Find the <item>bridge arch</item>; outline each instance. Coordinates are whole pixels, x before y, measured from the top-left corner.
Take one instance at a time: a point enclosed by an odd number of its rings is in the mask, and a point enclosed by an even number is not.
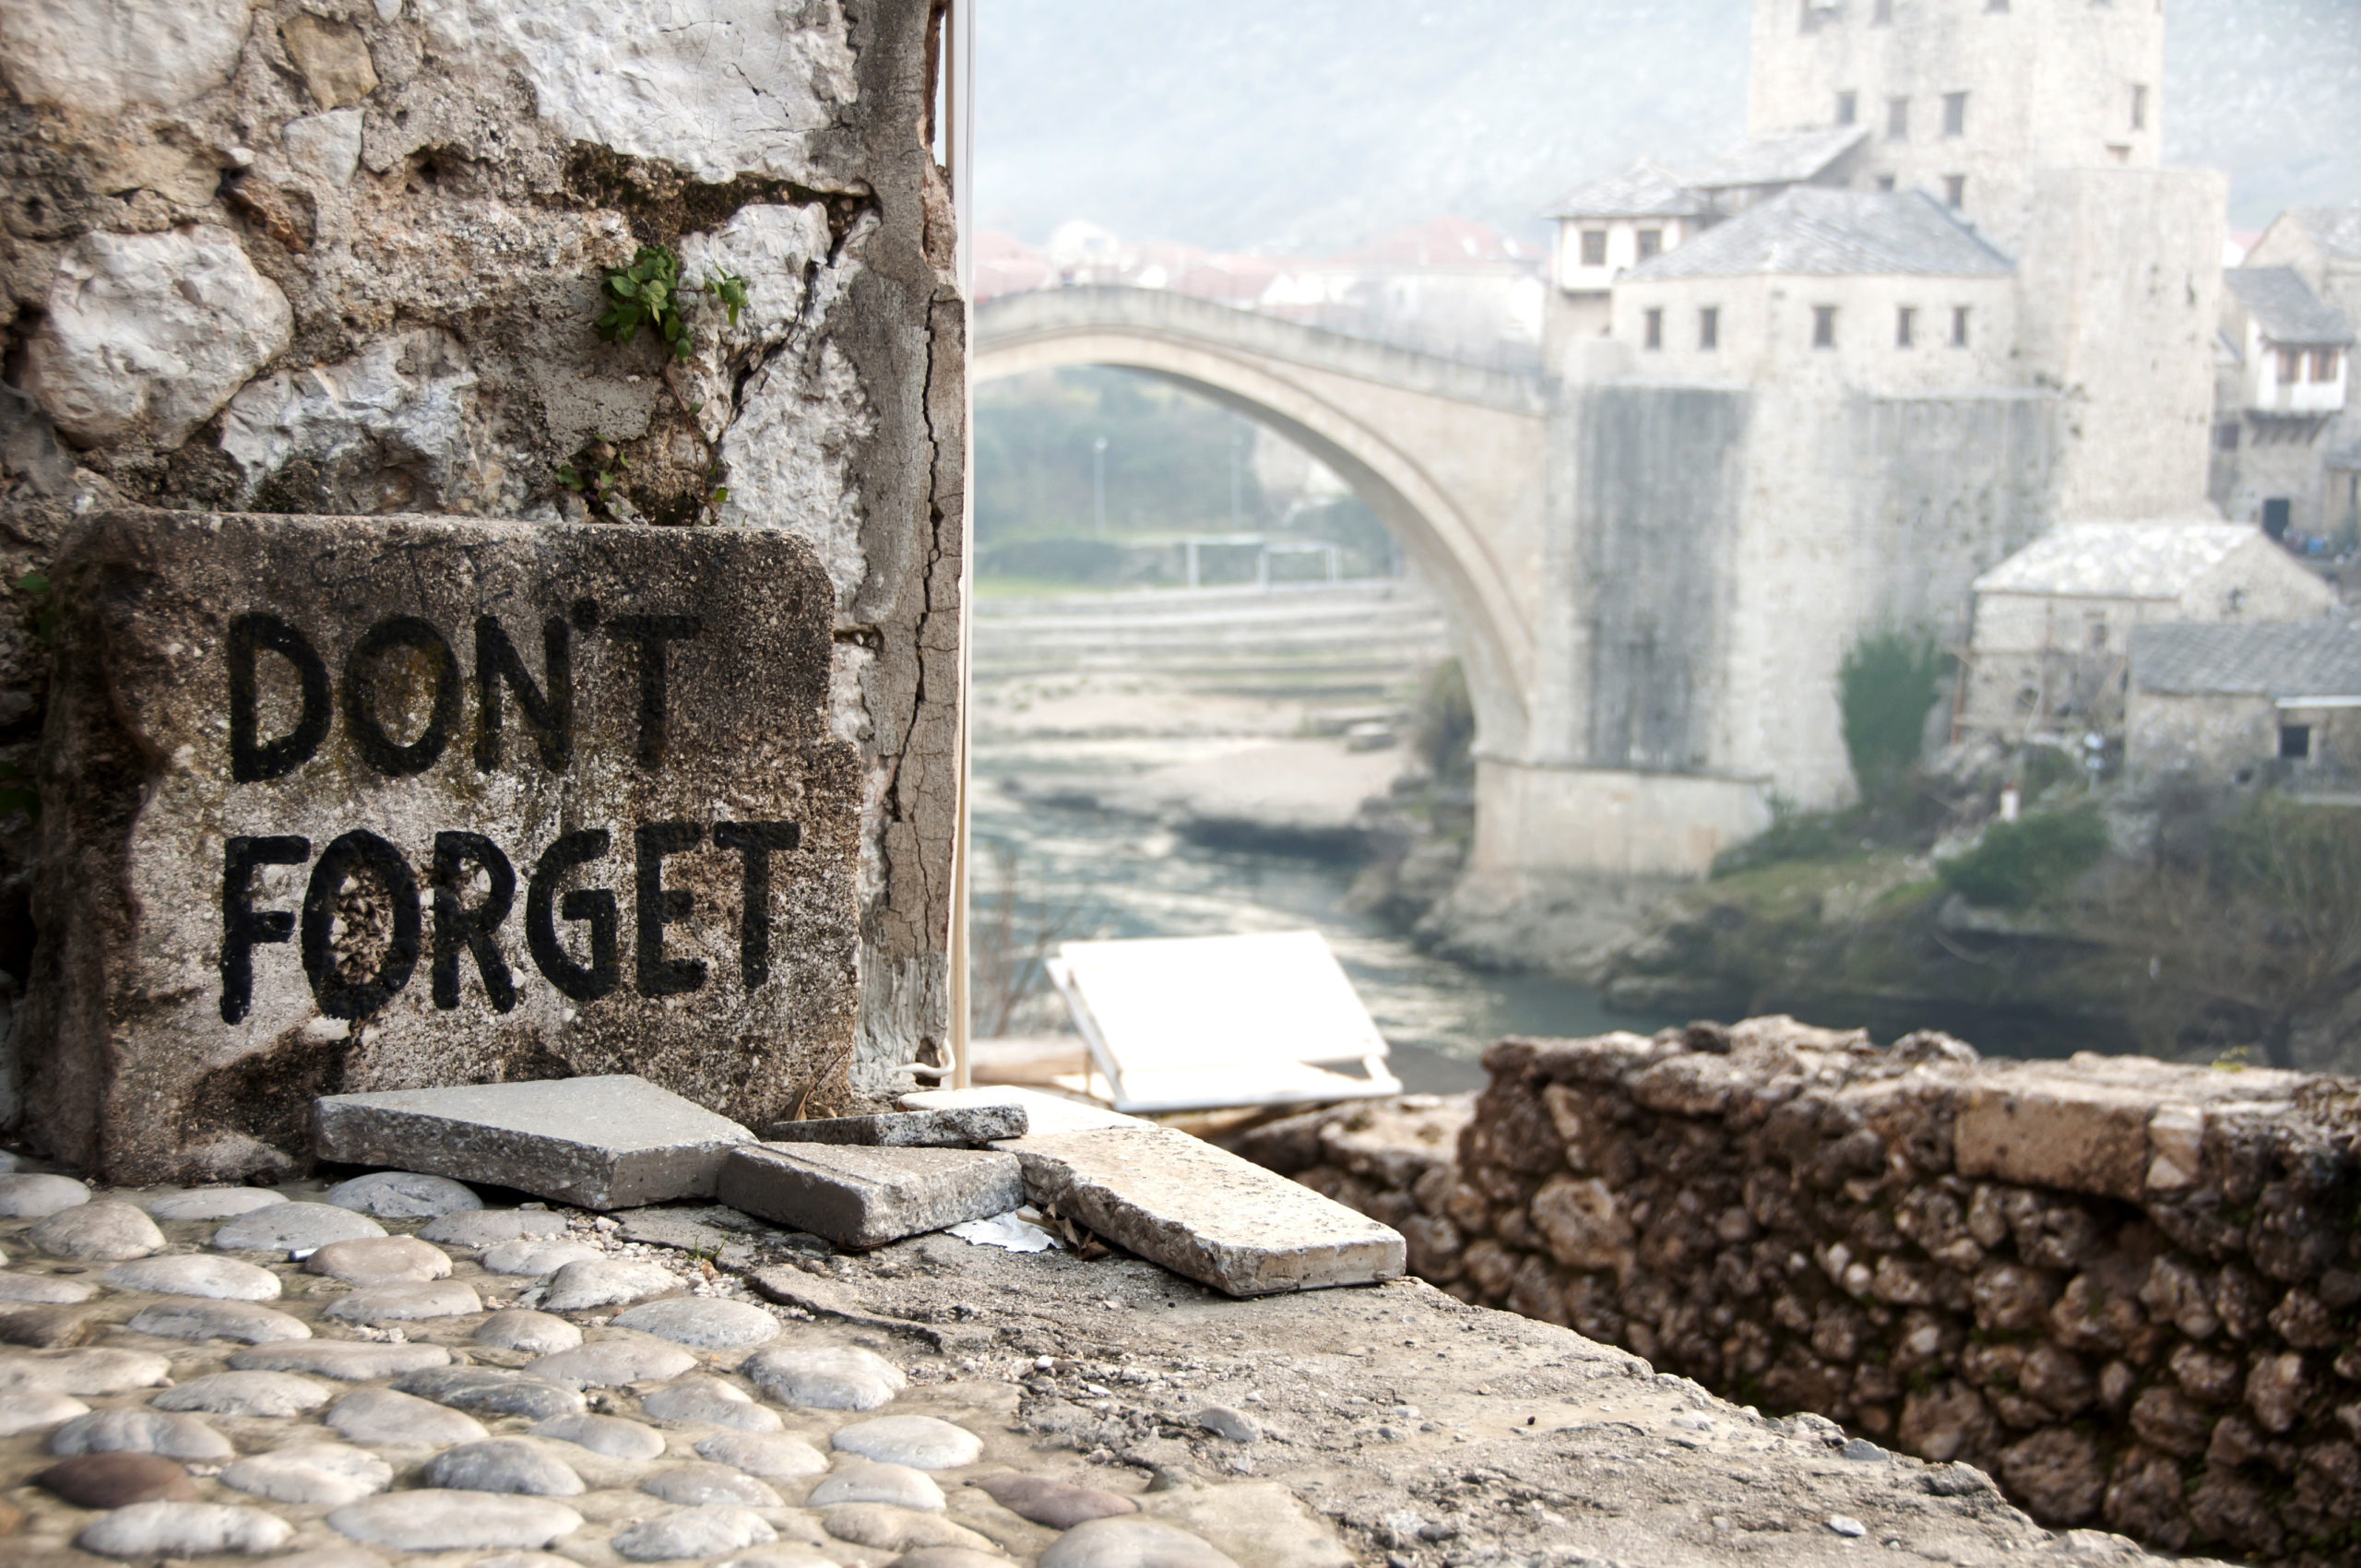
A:
[[[1097,364],[1135,370],[1175,383],[1270,427],[1333,469],[1386,526],[1437,590],[1477,714],[1478,754],[1522,755],[1530,731],[1539,573],[1536,535],[1539,499],[1472,493],[1465,476],[1485,464],[1450,428],[1489,411],[1512,442],[1539,443],[1543,407],[1538,384],[1516,376],[1368,343],[1182,296],[1132,288],[1087,288],[1005,297],[977,309],[969,374],[979,383],[1042,369]],[[1530,474],[1537,465],[1501,464],[1499,470]]]

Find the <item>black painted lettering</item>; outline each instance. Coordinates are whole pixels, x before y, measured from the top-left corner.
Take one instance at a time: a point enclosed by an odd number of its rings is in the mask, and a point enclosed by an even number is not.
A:
[[[314,866],[302,909],[301,956],[317,1006],[326,1017],[362,1019],[384,1006],[407,983],[421,952],[421,921],[416,882],[406,859],[391,842],[363,830],[353,830],[334,839]],[[341,975],[331,941],[345,882],[364,877],[374,879],[390,917],[390,936],[374,972],[357,980]]]
[[[742,855],[742,886],[741,937],[742,985],[750,994],[769,979],[770,896],[770,853],[796,849],[800,841],[800,826],[790,822],[721,822],[715,826],[714,839],[718,849],[738,850]]]
[[[495,934],[513,906],[516,880],[511,862],[490,838],[476,833],[445,831],[436,835],[432,882],[434,917],[431,978],[433,1002],[437,1009],[451,1010],[459,1006],[459,969],[462,952],[472,956],[493,1010],[504,1015],[515,1007],[516,994],[511,973],[498,944]],[[482,902],[466,908],[461,897],[475,868],[482,868],[490,885]]]
[[[373,769],[390,778],[424,772],[440,757],[458,719],[461,698],[460,677],[456,655],[438,629],[420,617],[402,615],[386,618],[370,628],[353,646],[344,661],[342,700],[348,737]],[[379,717],[381,661],[386,654],[402,648],[413,650],[424,661],[434,689],[429,722],[416,739],[406,744],[397,743],[386,731]]]
[[[329,676],[323,659],[299,630],[275,615],[251,612],[232,618],[227,638],[231,777],[238,783],[263,781],[285,775],[311,758],[327,733],[331,714]],[[267,649],[291,662],[300,682],[301,707],[297,724],[284,736],[265,743],[258,738],[257,653]]]
[[[694,615],[632,615],[607,617],[603,624],[608,633],[634,643],[637,650],[639,684],[637,760],[643,767],[659,767],[669,749],[669,718],[666,645],[700,635],[703,619]]]
[[[663,887],[663,858],[696,847],[705,837],[701,825],[675,821],[646,824],[635,828],[636,873],[636,919],[635,947],[637,988],[644,996],[654,997],[686,993],[700,989],[706,980],[707,965],[701,959],[666,959],[661,952],[665,924],[686,919],[694,909],[694,897],[688,891]]]
[[[541,974],[564,995],[577,1002],[593,1002],[613,992],[621,983],[617,900],[609,889],[575,889],[558,897],[556,885],[572,870],[608,854],[611,840],[607,829],[587,829],[565,835],[551,845],[536,864],[528,893],[527,932],[529,952]],[[569,921],[587,921],[591,963],[586,967],[570,959],[560,942],[553,917],[557,912]]]
[[[563,773],[569,764],[573,740],[573,696],[570,653],[570,630],[564,618],[550,617],[543,624],[544,675],[547,690],[535,684],[504,628],[492,615],[482,615],[476,622],[476,685],[480,711],[474,759],[480,770],[490,772],[502,763],[503,683],[515,692],[527,728],[531,731],[545,769]]]
[[[224,1023],[241,1023],[251,1010],[253,946],[289,942],[295,930],[295,916],[288,910],[256,910],[253,905],[253,872],[262,865],[301,865],[311,857],[310,840],[295,836],[232,836],[226,841],[221,897],[222,933],[219,965],[222,987],[219,1011]]]

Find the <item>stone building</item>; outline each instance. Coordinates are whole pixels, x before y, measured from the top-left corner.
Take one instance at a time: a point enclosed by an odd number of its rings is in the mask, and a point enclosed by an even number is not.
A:
[[[2248,784],[2266,778],[2296,790],[2353,791],[2361,782],[2361,626],[2342,619],[2297,624],[2159,624],[2135,627],[2130,637],[2125,763],[2135,781],[2185,774],[2210,783]]]
[[[0,633],[0,759],[16,786],[0,839],[0,997],[13,1010],[57,911],[29,897],[38,831],[61,821],[81,781],[44,778],[39,826],[25,795],[50,698],[44,569],[77,517],[135,508],[334,516],[364,542],[385,513],[791,532],[817,555],[833,598],[825,726],[857,751],[860,1049],[822,1098],[884,1090],[903,1063],[943,1048],[950,852],[955,795],[965,335],[947,188],[931,150],[940,11],[916,0],[858,6],[623,0],[592,12],[560,0],[372,5],[327,0],[34,0],[0,10],[9,163],[0,184],[12,390],[0,399],[6,575],[19,606]],[[679,261],[677,352],[656,326],[624,342],[600,332],[605,274],[659,246]],[[367,1051],[339,1028],[220,1046],[220,1061],[282,1049],[303,1073],[359,1071]],[[0,1123],[16,1122],[13,1028],[0,1027]],[[724,309],[715,281],[742,281],[743,308]]]
[[[2218,521],[2141,522],[2062,525],[1976,579],[1971,650],[1958,707],[1959,729],[2010,740],[2120,731],[2135,628],[2167,623],[2246,625],[2316,622],[2334,610],[2337,597],[2325,582],[2250,526]]]
[[[2153,7],[2053,0],[1968,5],[1962,0],[1762,0],[1755,6],[1747,142],[1709,168],[1675,178],[1646,163],[1577,190],[1560,203],[1549,367],[1560,380],[1553,441],[1572,514],[1550,595],[1578,608],[1542,666],[1581,671],[1536,730],[1564,726],[1563,775],[1525,769],[1500,815],[1580,839],[1605,817],[1674,864],[1673,812],[1697,846],[1759,829],[1771,791],[1818,808],[1853,796],[1837,714],[1837,674],[1846,647],[1870,631],[1904,625],[1965,645],[1975,578],[2062,520],[2181,518],[2205,511],[2225,189],[2218,175],[2159,169],[2163,20]],[[1649,813],[1662,806],[1666,831],[1648,840]]]
[[[2350,361],[2354,325],[2361,320],[2361,208],[2304,208],[2281,214],[2232,272],[2221,341],[2211,494],[2228,516],[2282,532],[2326,538],[2348,548],[2361,530],[2361,421],[2352,412]]]

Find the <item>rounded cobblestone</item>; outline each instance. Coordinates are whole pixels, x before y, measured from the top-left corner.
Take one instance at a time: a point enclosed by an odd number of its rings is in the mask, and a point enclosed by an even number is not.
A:
[[[329,1205],[303,1202],[288,1202],[261,1208],[232,1218],[216,1229],[209,1244],[217,1251],[307,1252],[338,1241],[386,1236],[383,1227],[366,1216]]]
[[[197,1188],[147,1200],[144,1206],[151,1218],[160,1221],[221,1220],[289,1201],[281,1194],[266,1188],[243,1187]]]
[[[178,1253],[118,1264],[101,1276],[105,1282],[123,1289],[218,1300],[260,1302],[279,1299],[283,1289],[279,1277],[269,1270],[238,1259],[198,1253]]]
[[[44,1173],[18,1172],[0,1175],[0,1218],[42,1218],[90,1201],[90,1190],[84,1183],[66,1177]]]
[[[109,1200],[89,1202],[65,1208],[40,1220],[28,1230],[25,1240],[46,1255],[80,1262],[116,1262],[145,1257],[163,1248],[166,1239],[146,1212],[128,1203]]]
[[[388,1171],[372,1173],[339,1183],[324,1194],[327,1203],[387,1219],[431,1218],[455,1213],[481,1210],[481,1199],[465,1184],[444,1177],[425,1173]]]

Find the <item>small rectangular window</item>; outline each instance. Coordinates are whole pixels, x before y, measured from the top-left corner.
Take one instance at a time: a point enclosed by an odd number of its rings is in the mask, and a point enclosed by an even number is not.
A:
[[[1873,26],[1881,26],[1892,25],[1893,18],[1893,0],[1874,0],[1871,21]]]
[[[1836,100],[1836,123],[1839,126],[1855,125],[1857,119],[1858,97],[1857,91],[1846,90],[1838,92]]]
[[[2279,741],[2279,755],[2282,760],[2296,761],[2308,761],[2311,754],[2311,726],[2305,724],[2284,724],[2280,727]]]
[[[1699,312],[1699,349],[1705,350],[1713,350],[1718,348],[1718,307],[1704,307]]]
[[[1663,345],[1663,310],[1659,307],[1651,307],[1644,312],[1644,347],[1651,350],[1660,350]]]
[[[1814,317],[1812,345],[1816,348],[1832,348],[1835,346],[1835,327],[1837,307],[1833,305],[1813,306]]]
[[[1943,178],[1947,206],[1955,210],[1964,209],[1966,177],[1963,175],[1948,175]]]
[[[2236,422],[2226,422],[2216,425],[2214,445],[2216,449],[2223,452],[2236,452],[2240,444],[2240,426]]]
[[[1585,230],[1581,232],[1581,264],[1587,267],[1602,267],[1607,264],[1608,232],[1603,230]]]
[[[1903,141],[1908,138],[1909,100],[1905,97],[1888,99],[1886,135],[1888,141]]]
[[[1897,348],[1907,349],[1915,346],[1916,307],[1903,306],[1898,308],[1896,315],[1895,344]]]
[[[1951,342],[1953,347],[1964,348],[1969,346],[1971,308],[1966,306],[1957,306],[1952,309]]]
[[[2284,385],[2292,385],[2300,378],[2301,366],[2304,356],[2300,350],[2284,348],[2277,350],[2277,380]]]
[[[2010,0],[1987,0],[1985,8],[1987,13],[2006,13],[2010,11],[2011,6]]]
[[[2143,85],[2134,85],[2131,89],[2130,127],[2134,132],[2146,129],[2149,89]]]
[[[2341,351],[2334,349],[2316,349],[2312,354],[2312,380],[2317,383],[2331,383],[2337,379],[2340,366]]]
[[[2102,652],[2107,647],[2109,639],[2109,628],[2105,612],[2085,612],[2087,646],[2092,652]]]
[[[1949,138],[1965,136],[1966,116],[1969,93],[1963,91],[1945,94],[1943,98],[1943,135]]]
[[[1896,187],[1896,176],[1890,173],[1877,175],[1877,187],[1880,192],[1892,193]]]
[[[1637,232],[1637,256],[1639,261],[1643,263],[1658,255],[1662,250],[1662,232],[1658,230],[1642,230]]]

